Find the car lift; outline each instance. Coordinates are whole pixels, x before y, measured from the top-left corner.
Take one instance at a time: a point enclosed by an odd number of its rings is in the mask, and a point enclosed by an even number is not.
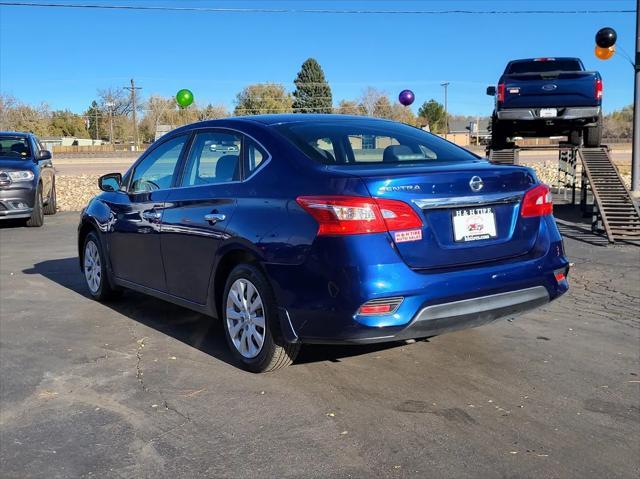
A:
[[[640,211],[634,202],[617,169],[613,163],[607,146],[592,148],[578,147],[568,143],[560,143],[559,145],[529,146],[518,146],[511,144],[502,149],[487,148],[487,156],[492,163],[510,165],[519,164],[519,152],[525,150],[557,150],[559,155],[558,172],[558,194],[562,189],[566,200],[569,188],[572,194],[572,205],[576,200],[577,171],[578,159],[581,166],[580,181],[581,198],[580,203],[583,214],[592,216],[592,232],[597,233],[605,233],[610,243],[617,241],[640,241]],[[588,202],[588,191],[591,191],[592,203]]]

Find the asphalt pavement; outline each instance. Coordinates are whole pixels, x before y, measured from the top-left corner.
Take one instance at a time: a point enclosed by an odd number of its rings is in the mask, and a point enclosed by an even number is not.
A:
[[[632,245],[609,246],[567,220],[562,222],[568,254],[575,265],[570,275],[571,291],[555,303],[516,319],[413,343],[360,347],[305,347],[295,365],[271,374],[253,375],[233,365],[220,326],[202,315],[135,293],[127,293],[118,301],[103,305],[89,299],[78,265],[75,234],[78,213],[65,213],[46,218],[44,228],[28,229],[14,224],[0,223],[0,477],[5,478],[175,478],[179,477],[370,478],[637,478],[640,474],[640,248]]]

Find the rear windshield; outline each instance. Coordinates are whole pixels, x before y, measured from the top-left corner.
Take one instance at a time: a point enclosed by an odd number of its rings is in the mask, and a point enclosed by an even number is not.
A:
[[[391,164],[421,164],[442,161],[473,161],[479,158],[459,147],[425,131],[399,123],[367,120],[346,120],[332,121],[325,121],[283,124],[277,126],[278,130],[307,155],[318,162],[329,165],[360,165],[367,164],[384,166]]]
[[[572,72],[579,71],[584,71],[581,62],[577,59],[545,59],[543,60],[532,60],[512,62],[507,67],[506,74],[540,73],[562,71],[568,71]]]
[[[5,157],[18,159],[23,158],[29,158],[31,154],[27,137],[22,137],[0,136],[0,157]]]

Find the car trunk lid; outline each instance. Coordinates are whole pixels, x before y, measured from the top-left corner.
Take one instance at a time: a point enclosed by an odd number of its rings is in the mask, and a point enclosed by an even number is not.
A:
[[[496,166],[483,161],[463,163],[452,162],[426,167],[408,167],[404,165],[386,168],[350,167],[349,172],[360,177],[373,197],[400,200],[411,205],[423,221],[422,231],[391,231],[390,235],[403,260],[412,268],[421,269],[451,267],[492,261],[526,254],[536,243],[540,218],[521,218],[519,214],[523,193],[535,184],[536,180],[530,169],[514,166]],[[346,171],[340,167],[341,174]]]

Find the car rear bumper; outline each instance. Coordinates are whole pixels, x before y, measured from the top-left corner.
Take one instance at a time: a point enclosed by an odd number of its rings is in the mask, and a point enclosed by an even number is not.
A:
[[[371,343],[426,337],[485,324],[501,318],[510,318],[539,307],[559,297],[569,289],[567,279],[557,280],[555,275],[557,271],[568,272],[568,260],[564,255],[562,242],[552,217],[546,217],[538,242],[532,252],[524,256],[478,265],[428,271],[420,271],[409,268],[381,236],[378,246],[372,245],[372,236],[367,239],[369,249],[361,251],[360,264],[343,265],[343,256],[335,251],[330,262],[319,251],[317,263],[312,252],[306,263],[298,266],[284,265],[265,265],[281,309],[281,329],[286,340],[320,344]],[[358,315],[359,306],[370,300],[402,296],[403,301],[392,314],[370,315]]]
[[[519,108],[499,110],[496,113],[499,120],[512,121],[569,121],[582,119],[583,120],[592,120],[597,119],[600,114],[600,106],[594,107],[563,107],[557,108],[558,116],[550,118],[544,118],[540,116],[540,108]]]
[[[17,188],[4,189],[0,189],[0,219],[21,218],[29,218],[32,213],[34,204],[35,194],[34,190],[30,187],[23,187]]]

